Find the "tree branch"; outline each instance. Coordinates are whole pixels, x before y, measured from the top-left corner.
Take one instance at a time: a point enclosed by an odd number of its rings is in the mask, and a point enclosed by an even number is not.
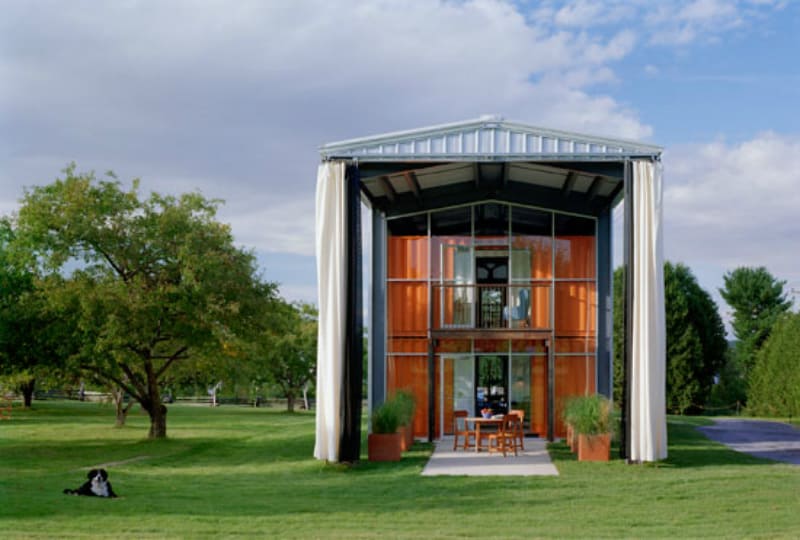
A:
[[[106,379],[115,383],[126,392],[141,401],[141,396],[120,378],[115,376],[96,367],[86,364],[80,364],[80,369],[91,372],[100,377]]]
[[[188,358],[188,355],[184,356],[183,354],[188,350],[188,346],[184,346],[177,351],[171,356],[166,358],[167,360],[157,372],[156,374],[156,378],[160,378],[161,376],[169,367],[175,360]]]

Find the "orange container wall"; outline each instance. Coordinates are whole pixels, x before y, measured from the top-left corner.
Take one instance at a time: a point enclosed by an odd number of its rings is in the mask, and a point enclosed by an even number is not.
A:
[[[558,236],[555,241],[555,274],[557,278],[594,278],[596,274],[596,267],[595,238],[591,236]]]
[[[562,417],[564,403],[569,397],[596,393],[595,382],[595,361],[594,356],[576,356],[560,357],[556,356],[555,361],[555,397],[556,413],[554,433],[556,437],[564,437],[566,432]]]
[[[388,260],[387,271],[389,279],[414,279],[427,280],[429,271],[428,256],[428,238],[424,236],[389,236],[387,241],[388,249]]]
[[[416,282],[388,282],[387,287],[387,298],[388,334],[390,338],[401,336],[418,336],[423,337],[427,336],[428,316],[427,306],[428,302],[428,283]]]
[[[414,436],[427,436],[428,404],[428,380],[427,357],[399,357],[389,356],[387,360],[387,384],[388,396],[392,396],[397,390],[405,389],[411,392],[415,399],[416,406],[413,424]]]
[[[596,330],[596,315],[597,309],[596,284],[588,282],[557,282],[555,286],[555,333],[557,337],[576,336],[587,336],[594,337]]]
[[[547,371],[546,367],[547,361],[546,357],[538,356],[531,356],[531,408],[530,431],[536,433],[540,436],[545,436],[547,432]]]

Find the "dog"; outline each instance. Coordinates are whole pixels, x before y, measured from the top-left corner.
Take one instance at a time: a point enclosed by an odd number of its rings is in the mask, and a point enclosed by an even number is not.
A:
[[[107,481],[108,475],[106,469],[93,469],[87,474],[88,480],[77,489],[64,489],[63,493],[65,494],[114,498],[117,497],[112,488],[111,483]]]

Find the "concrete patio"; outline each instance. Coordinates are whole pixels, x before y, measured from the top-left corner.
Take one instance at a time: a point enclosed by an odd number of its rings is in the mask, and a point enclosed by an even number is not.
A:
[[[517,457],[511,453],[506,457],[496,453],[490,454],[485,451],[477,453],[472,450],[459,449],[453,452],[453,437],[445,437],[437,442],[433,453],[421,475],[428,476],[453,475],[462,476],[558,476],[558,471],[551,461],[546,448],[547,441],[539,438],[525,438],[525,451],[519,451]]]

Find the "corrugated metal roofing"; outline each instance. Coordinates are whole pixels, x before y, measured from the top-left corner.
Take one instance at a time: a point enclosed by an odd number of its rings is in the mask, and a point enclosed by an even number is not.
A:
[[[478,119],[348,140],[326,144],[320,147],[320,154],[324,160],[338,158],[370,162],[407,160],[444,161],[506,161],[595,160],[604,161],[632,157],[658,157],[663,149],[659,146],[621,139],[614,139],[548,129],[512,122],[508,122],[497,116],[485,116]]]

